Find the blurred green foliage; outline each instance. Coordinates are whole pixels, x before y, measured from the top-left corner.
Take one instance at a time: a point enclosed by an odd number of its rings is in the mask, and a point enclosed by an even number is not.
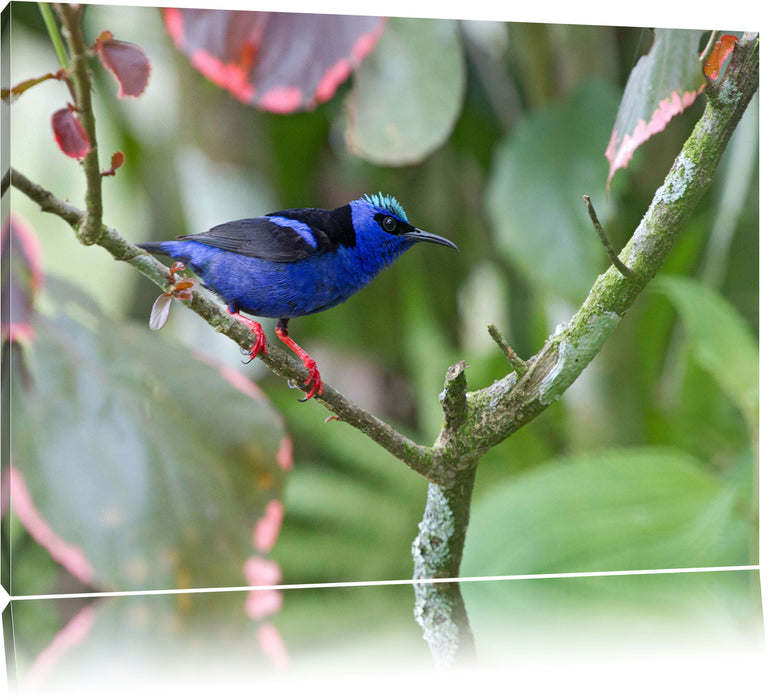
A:
[[[345,106],[368,112],[372,130],[393,110],[403,115],[425,97],[421,85],[405,91],[391,61],[380,55],[316,112],[283,116],[258,112],[203,79],[173,47],[156,10],[90,6],[84,16],[87,38],[105,29],[142,46],[153,62],[149,91],[137,101],[117,101],[110,77],[96,71],[95,101],[102,161],[119,149],[128,157],[118,176],[104,181],[106,222],[134,242],[163,239],[282,207],[337,206],[366,192],[389,192],[399,198],[414,224],[454,240],[462,252],[442,259],[437,249],[419,247],[343,306],[295,322],[295,337],[318,361],[324,379],[354,400],[423,442],[433,441],[442,418],[437,398],[448,364],[465,358],[471,388],[485,386],[510,370],[485,328],[495,321],[522,357],[530,357],[559,323],[567,319],[608,262],[587,219],[581,195],[590,193],[616,249],[628,239],[702,109],[702,99],[637,151],[628,169],[617,172],[607,201],[604,151],[634,56],[649,49],[648,29],[446,22],[443,49],[464,57],[463,95],[454,125],[430,154],[431,134],[421,133],[415,164],[397,168],[376,164],[347,150],[353,138],[363,139],[360,151],[369,155],[372,135],[350,136]],[[757,104],[751,105],[722,163],[718,175],[666,265],[669,276],[642,296],[602,352],[562,400],[483,458],[479,466],[463,573],[470,574],[757,563],[756,442],[758,295]],[[425,482],[345,423],[324,423],[327,413],[316,403],[297,404],[298,395],[256,362],[243,369],[237,348],[177,304],[161,336],[185,383],[188,348],[203,352],[256,380],[285,421],[293,441],[295,465],[286,482],[284,526],[271,556],[280,563],[286,583],[404,579],[411,577],[410,547],[425,501]],[[83,290],[115,323],[132,326],[133,342],[163,343],[143,329],[158,289],[99,249],[80,247],[67,227],[13,191],[13,209],[31,222],[41,238],[45,271]],[[59,195],[81,204],[83,184],[79,166],[61,154],[50,135],[48,116],[68,98],[64,86],[51,84],[32,90],[12,107],[13,166]],[[14,6],[12,82],[45,72],[57,62],[33,3]],[[287,638],[300,640],[311,618],[320,629],[344,630],[342,606],[327,606],[311,596],[288,596],[275,624]],[[413,615],[407,589],[395,586],[359,599],[364,607],[347,610],[373,634]],[[203,384],[186,399],[193,412],[205,407],[213,436],[223,433],[232,413]],[[722,610],[729,600],[756,609],[757,587],[737,585],[712,600]],[[665,592],[678,616],[695,594],[690,585]],[[435,42],[429,39],[400,69],[434,58]],[[40,556],[16,561],[28,581]],[[52,585],[51,562],[39,561],[41,585]],[[414,33],[438,31],[438,25],[404,20]],[[34,552],[39,545],[15,537],[14,552]],[[587,594],[609,601],[617,589],[593,587]],[[46,642],[30,633],[27,649],[32,656]],[[168,365],[158,357],[146,366],[151,377]],[[531,599],[537,607],[553,603],[541,591]],[[63,615],[48,605],[38,615]],[[38,439],[50,429],[33,423]],[[642,616],[653,610],[646,595]],[[29,630],[49,628],[39,619]],[[419,71],[417,81],[437,80]]]

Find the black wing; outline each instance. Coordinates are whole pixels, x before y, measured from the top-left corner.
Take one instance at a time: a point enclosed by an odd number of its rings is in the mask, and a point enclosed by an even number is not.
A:
[[[200,242],[213,247],[274,262],[296,262],[309,256],[317,250],[300,233],[290,226],[280,225],[264,217],[237,220],[218,225],[206,232],[181,236],[180,239]],[[311,231],[314,238],[319,238]]]

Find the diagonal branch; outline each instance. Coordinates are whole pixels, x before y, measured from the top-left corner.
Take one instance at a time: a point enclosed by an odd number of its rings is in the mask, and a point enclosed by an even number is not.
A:
[[[748,33],[743,36],[716,94],[709,94],[705,110],[678,156],[638,227],[621,253],[622,260],[634,274],[628,278],[613,266],[597,279],[587,298],[572,319],[547,340],[541,350],[528,363],[528,370],[519,378],[513,373],[480,390],[467,395],[468,431],[450,431],[446,438],[452,452],[483,454],[534,418],[562,395],[596,355],[650,280],[657,274],[699,201],[709,188],[729,139],[759,85],[759,35]]]
[[[431,448],[420,446],[386,423],[351,402],[329,385],[324,384],[322,394],[316,398],[341,419],[361,431],[420,474],[429,478],[433,477]],[[116,259],[130,264],[166,292],[170,286],[169,269],[150,254],[125,240],[115,229],[102,225],[98,233],[98,243]],[[242,324],[236,321],[205,295],[195,290],[191,300],[181,302],[203,318],[217,331],[226,335],[246,349],[250,349],[254,340],[253,334]],[[78,232],[86,214],[73,205],[60,199],[12,168],[10,172],[11,184],[38,204],[42,210],[57,215]],[[274,374],[301,385],[307,377],[307,371],[302,365],[285,354],[270,347],[267,355],[258,356]]]

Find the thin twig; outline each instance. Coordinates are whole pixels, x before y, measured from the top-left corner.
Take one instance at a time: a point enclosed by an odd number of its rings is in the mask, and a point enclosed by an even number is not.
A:
[[[76,104],[80,120],[88,135],[91,147],[82,162],[86,179],[86,215],[83,225],[77,232],[80,240],[87,246],[97,242],[102,229],[103,204],[102,199],[102,177],[99,162],[95,120],[91,98],[91,75],[87,60],[88,48],[84,40],[81,25],[81,7],[66,3],[59,3],[54,6],[63,24],[64,35],[70,50],[72,65],[72,75],[76,96]]]
[[[518,379],[522,377],[527,372],[528,366],[526,362],[519,357],[514,349],[509,344],[504,337],[502,333],[493,323],[488,326],[488,331],[491,337],[501,350],[515,373]]]
[[[8,181],[40,206],[43,211],[57,215],[73,227],[78,227],[84,215],[82,211],[73,205],[58,198],[49,191],[33,182],[12,167],[6,175]],[[6,177],[2,182],[5,189]]]
[[[587,210],[596,231],[602,243],[610,261],[624,276],[631,278],[634,276],[634,272],[621,261],[610,243],[602,226],[597,216],[589,196],[583,195]]]

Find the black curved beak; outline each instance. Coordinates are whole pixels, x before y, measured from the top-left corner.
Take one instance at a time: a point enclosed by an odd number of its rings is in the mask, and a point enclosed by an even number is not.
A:
[[[412,231],[404,234],[405,237],[413,240],[434,243],[458,250],[457,246],[449,240],[442,237],[416,228]]]

